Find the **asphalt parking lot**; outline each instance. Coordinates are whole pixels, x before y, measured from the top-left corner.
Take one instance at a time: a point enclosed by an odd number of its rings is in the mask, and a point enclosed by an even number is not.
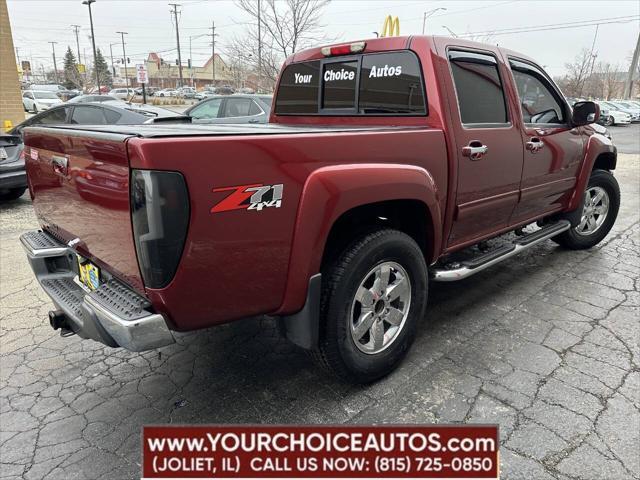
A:
[[[640,279],[640,125],[610,128],[621,152],[616,173],[622,189],[622,207],[614,230],[598,248],[580,252],[566,251],[549,242],[460,283],[431,285],[429,311],[413,349],[399,370],[373,386],[355,387],[338,383],[316,368],[304,353],[279,338],[273,324],[263,319],[252,319],[198,333],[181,334],[176,345],[141,354],[112,349],[74,337],[61,339],[49,326],[46,317],[52,305],[35,280],[17,239],[23,231],[38,228],[28,196],[0,206],[0,479],[123,479],[140,477],[140,434],[142,424],[183,423],[499,423],[501,438],[501,479],[640,479]]]

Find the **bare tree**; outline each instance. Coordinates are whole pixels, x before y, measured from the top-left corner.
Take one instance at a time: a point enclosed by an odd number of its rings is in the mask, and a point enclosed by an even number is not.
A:
[[[323,10],[328,4],[330,0],[261,0],[261,11],[257,11],[259,3],[254,0],[237,0],[236,4],[254,20],[242,37],[237,37],[230,42],[228,50],[241,53],[248,61],[253,69],[262,77],[271,83],[275,81],[281,65],[285,58],[297,51],[308,47],[326,38],[323,33],[323,26],[320,20]],[[262,48],[261,63],[258,57],[258,18],[260,18],[261,31],[260,42]]]
[[[620,69],[619,64],[612,65],[608,63],[601,69],[600,73],[602,78],[602,85],[603,85],[601,97],[607,100],[618,97],[623,93],[620,90],[620,82],[618,77],[618,73]]]
[[[561,85],[565,95],[576,97],[582,96],[586,80],[589,77],[591,68],[592,57],[589,49],[583,48],[580,54],[576,56],[573,62],[564,64],[568,74],[561,80]]]

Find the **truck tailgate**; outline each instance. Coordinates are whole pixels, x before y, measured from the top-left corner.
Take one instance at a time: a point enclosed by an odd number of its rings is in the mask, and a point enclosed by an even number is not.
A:
[[[123,280],[139,291],[144,291],[136,256],[131,224],[129,192],[129,165],[126,148],[127,135],[64,129],[28,128],[25,132],[26,166],[33,203],[41,227],[65,243],[77,238],[74,249],[98,266]]]

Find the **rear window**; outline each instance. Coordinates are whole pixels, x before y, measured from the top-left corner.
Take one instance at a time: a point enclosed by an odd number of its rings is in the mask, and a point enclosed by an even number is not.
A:
[[[504,124],[508,122],[506,103],[496,60],[493,55],[461,51],[450,51],[449,57],[459,105],[462,124]]]
[[[374,54],[367,54],[356,57],[336,58],[300,63],[290,64],[282,73],[274,111],[279,115],[426,115],[427,113],[421,69],[417,56],[411,51],[399,51]]]
[[[328,63],[324,63],[322,82],[323,89],[322,94],[322,105],[323,109],[354,109],[356,105],[356,88],[357,82],[358,60],[354,61],[343,61]]]
[[[276,108],[276,114],[313,114],[318,113],[319,87],[319,79],[320,61],[313,61],[311,62],[299,63],[290,65],[285,69],[281,76],[277,97]]]

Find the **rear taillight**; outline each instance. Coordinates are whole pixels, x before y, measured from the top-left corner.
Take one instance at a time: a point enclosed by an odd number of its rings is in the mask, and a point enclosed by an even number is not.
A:
[[[168,284],[174,276],[180,260],[186,237],[189,220],[189,198],[184,177],[177,172],[146,170],[133,170],[131,182],[131,206],[133,231],[139,266],[146,288],[162,288]]]
[[[364,42],[356,42],[354,43],[336,46],[324,47],[320,50],[324,56],[335,56],[352,54],[361,52],[365,49],[366,43]]]

